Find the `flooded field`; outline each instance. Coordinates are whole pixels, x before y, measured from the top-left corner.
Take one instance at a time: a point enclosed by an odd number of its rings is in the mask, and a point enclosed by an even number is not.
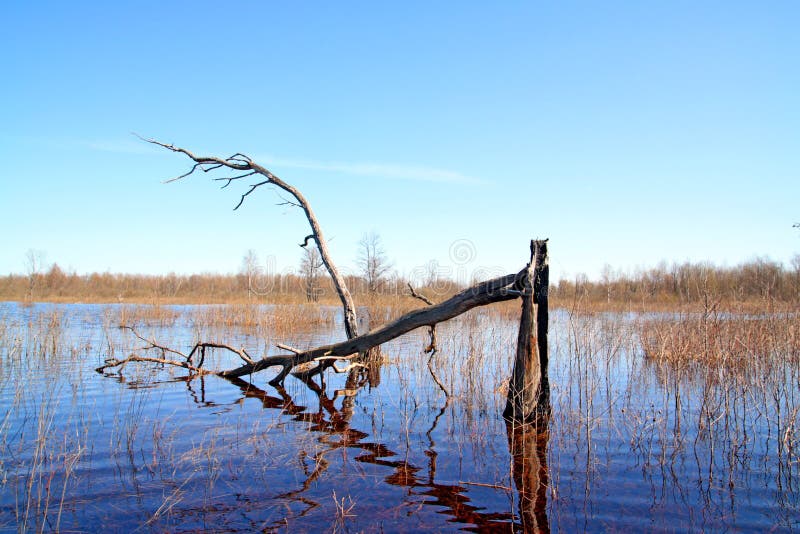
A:
[[[289,377],[283,390],[266,385],[277,369],[234,382],[211,376],[187,380],[185,371],[136,362],[102,376],[93,370],[110,357],[123,358],[144,344],[117,324],[133,324],[141,334],[185,351],[201,338],[246,347],[252,355],[276,354],[275,342],[303,349],[343,338],[337,309],[296,307],[230,308],[216,306],[128,307],[113,305],[20,305],[0,303],[0,531],[212,531],[361,532],[466,531],[800,530],[800,355],[797,350],[798,318],[789,315],[772,325],[769,343],[732,330],[730,352],[710,346],[706,337],[699,349],[656,316],[551,312],[550,370],[552,417],[532,433],[509,427],[502,418],[517,333],[516,315],[503,310],[479,309],[438,327],[439,350],[428,369],[423,329],[383,346],[380,362],[342,374],[327,373],[324,387]],[[236,366],[235,355],[211,353],[205,366],[220,368]]]

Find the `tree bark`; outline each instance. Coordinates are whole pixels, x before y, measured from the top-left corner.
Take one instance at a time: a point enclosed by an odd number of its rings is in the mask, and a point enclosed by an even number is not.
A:
[[[549,413],[550,406],[549,365],[549,343],[548,339],[549,323],[549,258],[547,248],[547,239],[536,241],[535,256],[534,298],[536,302],[536,312],[537,346],[540,364],[541,382],[539,397],[540,406]]]
[[[522,277],[522,303],[516,355],[511,378],[509,382],[506,407],[503,414],[506,419],[518,422],[529,422],[536,418],[542,411],[549,408],[549,381],[547,375],[548,360],[547,355],[548,301],[548,291],[549,271],[546,241],[531,241],[531,260]]]

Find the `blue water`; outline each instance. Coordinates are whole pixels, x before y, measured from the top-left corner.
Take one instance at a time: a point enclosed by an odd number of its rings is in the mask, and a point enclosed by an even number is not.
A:
[[[635,317],[610,314],[576,318],[559,311],[552,313],[550,363],[552,415],[547,432],[525,440],[525,455],[512,455],[507,427],[501,416],[516,337],[516,322],[485,309],[438,327],[439,349],[433,368],[454,397],[449,403],[428,372],[425,331],[414,332],[383,347],[383,363],[354,373],[328,374],[322,390],[289,376],[282,391],[266,384],[277,368],[235,384],[214,376],[189,379],[183,369],[136,363],[103,375],[93,371],[108,357],[122,358],[144,344],[116,326],[121,306],[2,303],[0,313],[0,529],[84,531],[349,531],[392,532],[465,530],[518,532],[534,523],[542,530],[567,531],[646,530],[669,531],[726,530],[791,530],[800,528],[800,467],[797,444],[798,371],[792,363],[775,358],[752,370],[762,387],[726,369],[699,369],[690,376],[647,360],[636,345]],[[340,328],[335,320],[326,331],[298,331],[283,341],[252,329],[218,329],[195,320],[203,306],[168,307],[176,314],[170,321],[140,319],[139,332],[185,352],[200,338],[247,347],[252,356],[275,352],[275,341],[302,347],[341,339]],[[236,355],[215,353],[205,363],[210,369],[238,366]],[[535,487],[520,490],[523,470]]]

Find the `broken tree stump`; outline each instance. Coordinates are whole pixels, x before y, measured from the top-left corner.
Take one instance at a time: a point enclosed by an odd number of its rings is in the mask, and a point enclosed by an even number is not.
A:
[[[521,423],[533,423],[541,416],[549,414],[549,381],[547,373],[548,363],[548,301],[549,269],[547,251],[547,240],[533,240],[531,244],[531,260],[522,277],[522,303],[516,355],[507,393],[507,403],[503,415],[506,420]]]

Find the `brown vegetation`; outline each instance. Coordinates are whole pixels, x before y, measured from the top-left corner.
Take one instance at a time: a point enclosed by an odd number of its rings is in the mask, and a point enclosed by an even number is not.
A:
[[[290,274],[259,275],[257,293],[246,274],[202,274],[182,275],[171,273],[164,275],[152,275],[105,273],[78,274],[65,272],[56,263],[47,272],[30,275],[10,274],[0,279],[0,300],[24,302],[36,301],[59,302],[94,302],[109,303],[116,302],[150,304],[184,304],[303,303],[308,301],[309,289],[305,276]],[[397,304],[402,301],[415,302],[408,294],[407,281],[399,277],[387,278],[376,292],[370,291],[368,282],[357,276],[345,276],[346,281],[353,293],[360,296],[365,305]],[[324,304],[338,304],[339,300],[328,277],[315,275],[312,292],[314,301]],[[438,296],[449,297],[462,288],[452,281],[436,280],[432,287],[422,289]]]
[[[606,272],[600,280],[590,280],[583,275],[571,280],[561,280],[550,288],[551,306],[567,308],[620,309],[701,309],[705,306],[728,309],[745,307],[751,310],[796,305],[800,302],[800,256],[788,268],[777,262],[760,259],[729,268],[695,263],[665,265],[628,275]],[[147,275],[104,273],[79,274],[66,272],[55,263],[46,271],[27,275],[13,274],[0,278],[0,301],[115,302],[158,304],[184,304],[301,303],[309,301],[309,284],[304,274],[260,274],[257,294],[253,295],[245,272],[238,274]],[[407,287],[408,281],[399,276],[387,277],[376,291],[370,291],[370,282],[361,276],[352,275],[344,277],[353,294],[359,296],[359,302],[371,308],[399,308],[401,314],[417,306]],[[415,288],[425,295],[441,300],[458,292],[463,286],[451,280],[436,279]],[[311,292],[318,303],[334,305],[340,303],[329,279],[315,275]]]
[[[727,308],[747,305],[755,309],[764,309],[769,303],[798,304],[800,294],[800,256],[796,256],[788,269],[780,263],[764,259],[758,259],[741,264],[735,267],[718,267],[708,263],[688,263],[668,265],[662,262],[658,267],[630,274],[613,273],[609,267],[605,269],[601,280],[591,281],[581,274],[572,280],[562,280],[551,288],[551,297],[559,306],[570,307],[577,304],[613,309],[640,309],[694,307],[698,305],[705,307],[723,306]]]
[[[711,313],[701,312],[690,314],[683,313],[676,316],[643,319],[640,326],[640,336],[643,349],[649,359],[674,365],[689,365],[698,363],[715,368],[722,366],[737,368],[745,368],[780,354],[780,359],[797,364],[800,360],[800,317],[795,313],[791,312],[756,315],[745,313]]]

